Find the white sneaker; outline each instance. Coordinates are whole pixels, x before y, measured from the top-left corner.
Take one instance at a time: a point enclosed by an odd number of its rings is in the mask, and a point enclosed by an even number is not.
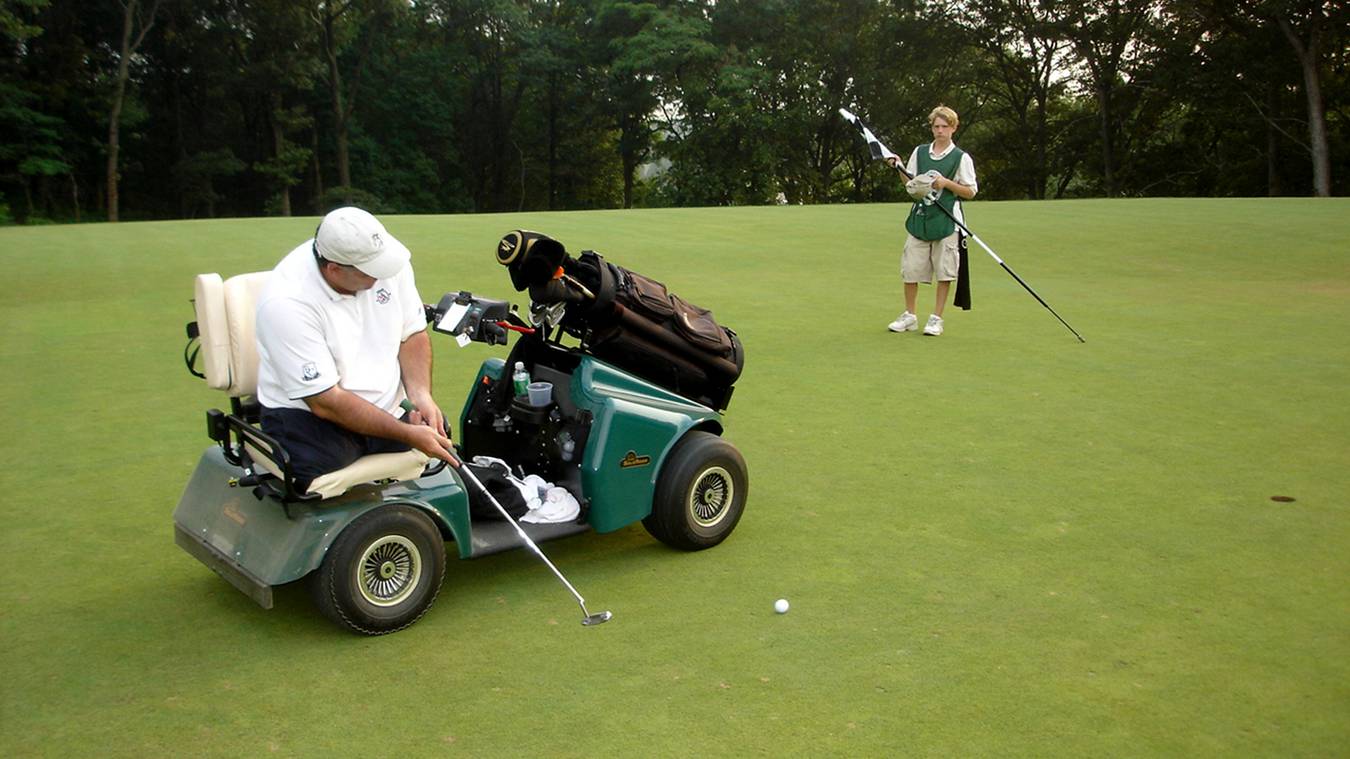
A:
[[[917,317],[912,313],[906,311],[900,315],[897,319],[888,325],[888,329],[893,332],[902,333],[908,331],[913,331],[917,329]]]
[[[940,336],[943,332],[943,319],[936,315],[930,315],[926,325],[923,330],[923,334],[929,336]]]

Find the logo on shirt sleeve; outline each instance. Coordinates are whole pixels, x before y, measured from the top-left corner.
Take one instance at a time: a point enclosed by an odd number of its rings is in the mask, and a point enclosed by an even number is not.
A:
[[[320,373],[315,363],[311,362],[304,364],[302,368],[302,379],[307,382],[317,379],[320,375]]]

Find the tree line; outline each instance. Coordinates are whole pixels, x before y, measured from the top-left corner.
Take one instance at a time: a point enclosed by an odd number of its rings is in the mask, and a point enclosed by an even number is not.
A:
[[[984,198],[1344,194],[1347,157],[1347,4],[1336,0],[950,0],[0,0],[0,222],[23,222],[316,214],[345,202],[382,212],[425,213],[895,200],[902,195],[895,177],[870,159],[836,109],[856,110],[898,152],[930,139],[925,114],[942,102],[961,115],[957,142],[975,157]]]

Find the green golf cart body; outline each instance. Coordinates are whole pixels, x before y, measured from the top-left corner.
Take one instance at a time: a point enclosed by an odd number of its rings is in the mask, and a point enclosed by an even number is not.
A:
[[[462,560],[519,546],[512,541],[474,541],[475,528],[469,516],[469,496],[459,476],[450,467],[435,467],[436,471],[410,481],[357,486],[337,498],[315,501],[299,500],[282,506],[273,498],[261,497],[239,483],[247,477],[242,467],[227,461],[221,446],[212,446],[203,453],[174,514],[178,542],[264,606],[271,608],[271,587],[299,580],[318,567],[332,541],[347,525],[368,511],[389,504],[407,504],[431,516],[446,540],[453,541]],[[589,357],[584,357],[568,391],[575,405],[593,414],[591,439],[580,461],[581,484],[590,504],[587,526],[597,533],[614,531],[650,516],[660,463],[676,442],[692,429],[721,434],[719,414]],[[484,361],[463,411],[470,410],[483,379],[500,380],[506,362],[494,357]],[[539,525],[528,528],[549,535],[560,531],[556,526]],[[500,526],[491,522],[480,530]]]

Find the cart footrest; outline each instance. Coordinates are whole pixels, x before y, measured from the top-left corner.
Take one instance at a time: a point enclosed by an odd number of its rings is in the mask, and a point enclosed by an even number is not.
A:
[[[475,521],[472,526],[471,552],[468,558],[476,558],[519,548],[524,548],[525,544],[512,526],[504,521]],[[540,524],[520,523],[521,527],[536,544],[586,532],[591,530],[590,524],[568,522],[553,524]]]

